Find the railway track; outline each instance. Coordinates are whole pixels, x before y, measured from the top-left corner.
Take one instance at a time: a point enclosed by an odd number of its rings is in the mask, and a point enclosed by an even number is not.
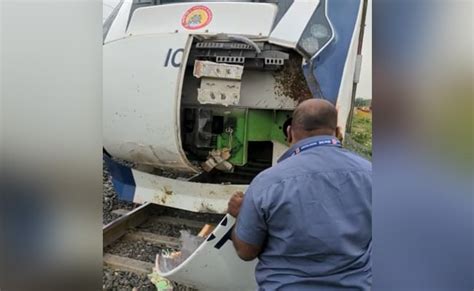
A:
[[[155,204],[147,203],[132,210],[116,209],[112,213],[121,216],[103,227],[103,261],[104,267],[116,271],[130,272],[139,276],[145,276],[152,273],[156,256],[161,250],[177,251],[180,247],[180,231],[185,230],[194,235],[198,233],[205,224],[217,224],[222,218],[223,214],[204,214],[196,213],[164,207]],[[190,287],[181,285],[174,283],[176,290],[195,290]]]

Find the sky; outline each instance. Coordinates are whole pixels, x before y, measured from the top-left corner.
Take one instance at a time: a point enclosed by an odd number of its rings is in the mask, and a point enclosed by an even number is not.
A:
[[[368,0],[368,6],[364,36],[362,52],[362,62],[360,79],[357,90],[356,94],[356,98],[372,99],[372,0]],[[111,13],[113,9],[121,0],[103,0],[103,22],[107,17]]]

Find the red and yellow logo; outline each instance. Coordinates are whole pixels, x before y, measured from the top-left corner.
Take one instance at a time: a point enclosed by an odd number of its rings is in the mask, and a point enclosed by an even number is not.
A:
[[[209,8],[205,6],[200,5],[198,6],[194,6],[187,10],[184,14],[181,21],[183,27],[187,29],[193,30],[203,28],[211,22],[212,18],[212,13]]]

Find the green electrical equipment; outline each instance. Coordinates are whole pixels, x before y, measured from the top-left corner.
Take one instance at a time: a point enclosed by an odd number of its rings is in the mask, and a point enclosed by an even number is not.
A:
[[[231,156],[228,161],[232,164],[238,166],[244,166],[247,162],[249,149],[249,145],[253,142],[270,142],[275,141],[285,144],[286,138],[284,134],[283,125],[292,112],[282,111],[248,109],[235,115],[230,115],[228,119],[233,120],[226,128],[223,133],[218,136],[217,147],[219,149],[229,148],[231,151]],[[270,147],[268,151],[273,151]]]
[[[216,106],[205,108],[186,108],[183,113],[183,122],[182,135],[187,155],[202,161],[201,166],[207,171],[219,170],[225,172],[232,172],[237,167],[241,168],[250,167],[257,164],[263,167],[271,167],[274,141],[286,145],[286,137],[284,133],[284,125],[291,116],[292,112],[287,110],[274,110],[239,108],[224,108]]]

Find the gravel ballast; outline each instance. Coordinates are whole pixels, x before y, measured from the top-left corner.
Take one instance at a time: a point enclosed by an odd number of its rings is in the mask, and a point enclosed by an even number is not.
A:
[[[131,202],[119,201],[117,198],[117,194],[113,186],[111,177],[104,163],[103,168],[103,225],[105,225],[116,219],[120,217],[120,216],[110,212],[117,209],[125,209],[132,210],[138,206]]]
[[[156,288],[147,276],[134,274],[136,273],[113,270],[107,267],[103,267],[103,290],[117,291],[134,290],[141,291],[156,290]],[[105,165],[103,167],[103,225],[105,225],[120,217],[120,216],[110,212],[117,209],[126,209],[131,210],[137,207],[134,203],[119,201],[117,198],[117,194],[113,187],[110,175]],[[149,246],[145,243],[144,247],[135,245],[124,245],[122,246],[114,244],[106,249],[106,251],[113,247],[118,249],[118,254],[128,257],[138,259],[142,257],[144,261],[153,262],[156,255],[156,250]],[[131,256],[134,254],[138,256],[135,257]]]
[[[108,267],[103,267],[103,290],[156,290],[156,288],[147,276],[139,275],[129,272],[114,270]],[[156,255],[161,252],[162,248],[149,242],[141,240],[136,241],[124,240],[120,240],[104,249],[104,253],[108,253],[142,261],[151,263],[155,263]],[[103,170],[103,225],[110,223],[121,216],[111,212],[114,210],[121,209],[132,210],[140,205],[129,202],[121,201],[117,199],[117,194],[113,186],[109,172],[104,163]],[[195,228],[190,228],[185,225],[168,224],[155,221],[149,221],[139,226],[137,230],[178,238],[180,237],[180,230],[186,230],[195,236],[200,230]],[[195,213],[171,208],[158,209],[157,216],[162,215],[202,222],[216,224],[222,219],[224,215]],[[174,290],[194,290],[186,286],[174,283]]]
[[[106,248],[104,251],[105,253],[109,253],[142,261],[153,263],[155,262],[156,255],[163,249],[158,246],[154,245],[149,242],[139,240],[135,241],[119,240],[119,241]]]
[[[156,290],[156,288],[145,275],[139,275],[132,273],[113,270],[105,267],[103,271],[103,290],[115,290],[119,291],[124,290]]]

